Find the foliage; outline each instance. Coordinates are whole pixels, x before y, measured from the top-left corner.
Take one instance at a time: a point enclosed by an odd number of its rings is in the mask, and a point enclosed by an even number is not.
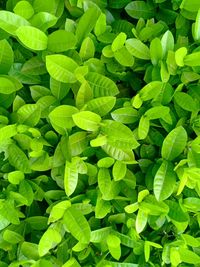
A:
[[[149,0],[145,1],[115,0],[9,0],[0,2],[0,192],[0,266],[5,267],[54,267],[82,267],[121,267],[200,266],[200,239],[199,235],[200,217],[200,73],[200,0]]]

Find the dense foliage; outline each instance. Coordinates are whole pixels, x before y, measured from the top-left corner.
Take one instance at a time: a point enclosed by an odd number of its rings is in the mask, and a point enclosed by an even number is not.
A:
[[[200,0],[152,0],[142,1],[120,0],[25,0],[1,0],[0,5],[0,195],[0,267],[60,267],[99,267],[200,266],[200,113]]]

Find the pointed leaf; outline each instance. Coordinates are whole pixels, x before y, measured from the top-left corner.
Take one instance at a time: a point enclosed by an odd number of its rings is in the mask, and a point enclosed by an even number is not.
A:
[[[17,36],[24,46],[30,49],[38,51],[43,50],[45,50],[47,47],[47,37],[44,32],[43,32],[36,28],[31,26],[22,26],[17,29],[16,34]]]
[[[72,206],[66,210],[63,218],[63,222],[65,226],[66,226],[68,230],[79,242],[84,243],[89,243],[90,239],[91,232],[90,227],[86,219],[79,210],[76,209]]]
[[[105,76],[98,73],[93,72],[89,72],[86,77],[87,80],[92,88],[94,97],[115,96],[119,93],[119,91],[115,83],[110,79]]]
[[[76,62],[72,59],[69,57],[62,55],[56,54],[58,55],[50,55],[46,57],[46,64],[47,70],[52,78],[53,78],[58,81],[65,83],[74,83],[76,82],[76,78],[74,72],[75,70],[78,66]]]
[[[177,157],[182,153],[186,146],[187,140],[187,133],[183,127],[181,126],[179,126],[171,131],[166,137],[163,142],[161,153],[163,158],[167,160],[173,160]]]
[[[77,113],[72,116],[74,123],[80,128],[87,131],[97,131],[100,125],[101,119],[101,117],[95,113],[88,111],[82,111],[78,113]]]
[[[154,179],[154,183],[153,187],[155,196],[158,201],[162,201],[168,198],[173,192],[176,182],[176,174],[173,169],[175,168],[171,162],[163,161],[163,162],[157,172]]]

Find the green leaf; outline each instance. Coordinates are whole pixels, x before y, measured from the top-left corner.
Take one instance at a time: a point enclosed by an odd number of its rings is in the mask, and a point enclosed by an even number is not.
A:
[[[31,4],[27,1],[19,1],[15,6],[13,10],[15,14],[20,15],[22,17],[23,17],[28,20],[29,19],[33,16],[34,12],[34,10]]]
[[[196,238],[190,235],[186,234],[182,234],[181,236],[188,246],[197,247],[199,247],[199,240]]]
[[[200,39],[200,8],[197,13],[196,19],[194,24],[192,26],[192,31],[193,37],[195,41],[199,41]]]
[[[163,83],[160,81],[153,81],[151,82],[146,85],[140,90],[139,95],[141,99],[141,100],[146,101],[150,100],[157,97],[160,93],[162,89]]]
[[[50,51],[58,53],[66,51],[75,47],[76,43],[76,38],[74,34],[70,32],[68,32],[64,30],[58,30],[56,31],[55,31],[48,36],[48,45],[47,47]]]
[[[87,147],[88,141],[87,133],[85,132],[77,132],[69,136],[69,146],[70,144],[71,152],[72,156],[76,156],[81,154]]]
[[[93,40],[89,37],[86,37],[83,41],[81,45],[81,46],[79,54],[83,61],[85,61],[89,59],[94,57],[95,52],[95,48]]]
[[[150,55],[150,51],[148,47],[139,40],[135,38],[130,38],[132,39],[128,39],[125,44],[127,49],[130,53],[132,55],[136,57],[137,58],[145,60],[149,60],[151,58]]]
[[[113,52],[115,52],[123,47],[125,43],[127,37],[125,33],[124,32],[120,32],[122,33],[119,33],[113,41],[111,47]]]
[[[137,214],[136,221],[136,227],[135,225],[137,233],[141,233],[144,229],[147,223],[148,215],[143,211],[139,209]]]
[[[97,200],[95,208],[95,216],[97,219],[101,219],[105,217],[109,212],[110,214],[111,209],[111,205],[109,201],[107,201],[103,200],[100,196]]]
[[[122,107],[124,108],[120,108],[115,110],[111,113],[112,118],[116,121],[126,124],[130,124],[135,123],[139,119],[137,110],[136,110],[131,107]]]
[[[93,94],[95,98],[98,97],[110,96],[114,96],[118,94],[119,92],[119,91],[115,83],[110,79],[103,75],[93,72],[89,72],[86,77],[86,79],[89,83],[93,91]]]
[[[120,245],[121,241],[120,238],[112,234],[111,234],[109,235],[108,236],[106,241],[109,249],[109,251],[110,253],[114,259],[119,260],[121,256],[121,249]]]
[[[193,111],[197,110],[196,104],[192,97],[188,94],[183,92],[177,92],[174,94],[174,98],[176,102],[179,106],[185,110],[192,112]]]
[[[163,55],[162,46],[161,42],[159,38],[155,38],[151,41],[150,46],[150,55],[152,63],[154,66],[157,65],[162,58]]]
[[[12,80],[7,76],[0,76],[0,93],[4,94],[8,95],[6,94],[11,94],[16,91],[16,87]]]
[[[189,55],[185,56],[184,60],[184,64],[191,67],[199,66],[200,54],[200,52],[195,52]]]
[[[181,126],[179,126],[171,131],[166,137],[163,142],[161,153],[163,158],[167,160],[173,160],[179,156],[182,153],[186,146],[187,140],[187,133],[183,127]]]
[[[40,29],[41,30],[45,32],[46,30],[55,25],[58,19],[57,17],[47,12],[38,12],[40,13],[36,13],[30,20],[30,21],[32,25],[33,26]],[[49,3],[49,1],[45,2],[48,3]],[[51,2],[53,2],[52,0]]]
[[[9,11],[4,10],[0,10],[0,28],[12,35],[16,35],[16,31],[19,27],[23,26],[27,26],[31,24],[27,21],[27,20],[20,16]]]
[[[71,206],[71,202],[67,200],[63,200],[65,201],[62,201],[54,205],[50,213],[49,220],[48,218],[48,223],[54,222],[61,219],[63,216],[66,210]]]
[[[169,212],[168,214],[169,218],[175,221],[180,222],[187,222],[188,220],[188,214],[186,214],[177,202],[170,200],[166,200],[165,202],[169,207]]]
[[[199,198],[195,197],[187,197],[189,198],[185,198],[183,202],[183,206],[188,210],[192,212],[198,212],[200,211],[199,204],[200,206],[200,202]]]
[[[200,263],[200,256],[196,254],[196,253],[190,250],[185,248],[181,248],[179,251],[181,261],[187,263],[197,265]]]
[[[176,182],[176,174],[173,169],[175,168],[171,162],[163,161],[163,162],[160,167],[156,173],[154,180],[154,184],[153,187],[155,196],[158,201],[162,201],[166,199],[173,193]]]
[[[56,230],[52,228],[48,228],[44,233],[41,238],[39,242],[38,248],[39,256],[41,257],[48,253],[50,249],[54,248],[59,243],[60,243],[62,238],[61,237],[60,233]]]
[[[98,18],[100,14],[100,10],[95,7],[91,7],[83,14],[78,23],[76,30],[77,43],[80,47],[80,45],[83,40],[92,30],[94,28]]]
[[[19,184],[20,184],[20,183],[24,178],[24,173],[20,171],[12,171],[14,172],[10,172],[8,175],[8,181],[12,184],[16,184],[14,185]]]
[[[155,14],[155,11],[154,6],[151,5],[143,1],[136,1],[129,3],[125,8],[125,9],[129,16],[130,16],[135,19],[143,18],[144,19],[148,19],[152,18]]]
[[[78,109],[75,107],[67,105],[60,105],[51,111],[49,115],[50,121],[55,130],[59,133],[63,135],[64,134],[67,132],[67,129],[71,129],[75,124],[72,118],[72,116],[78,112]]]
[[[172,31],[167,30],[164,34],[161,39],[162,50],[163,52],[163,56],[167,55],[168,51],[171,50],[173,51],[174,49],[174,38],[172,33],[170,32]]]
[[[117,160],[123,161],[129,163],[138,163],[135,160],[135,158],[132,150],[130,149],[122,149],[118,148],[113,144],[104,144],[103,146],[102,144],[102,149],[110,156]]]
[[[138,135],[139,139],[145,139],[147,137],[149,130],[150,126],[150,122],[148,117],[143,115],[140,119],[138,129]]]
[[[114,199],[116,195],[117,195],[120,190],[120,188],[116,182],[112,181],[111,182],[111,177],[108,169],[104,168],[100,168],[99,172],[98,173],[98,183],[99,189],[102,194],[102,199],[105,200],[110,200]]]
[[[16,34],[19,39],[24,46],[30,49],[38,51],[43,50],[45,50],[47,47],[47,43],[48,39],[44,32],[34,27],[30,26],[22,26],[17,29]]]
[[[19,108],[17,112],[19,120],[19,123],[24,124],[25,124],[32,127],[38,124],[39,120],[40,120],[41,112],[40,106],[36,104],[26,104]]]
[[[8,229],[6,229],[3,233],[3,239],[7,242],[12,244],[16,244],[22,241],[23,241],[23,236],[14,231],[12,231]]]
[[[97,20],[96,24],[94,28],[94,32],[97,37],[102,34],[106,31],[106,15],[103,13],[101,13]]]
[[[63,222],[66,227],[68,230],[79,242],[84,243],[89,243],[90,239],[91,233],[90,227],[86,219],[79,210],[76,209],[72,206],[66,210],[63,218]]]
[[[176,49],[175,56],[175,61],[178,66],[183,67],[185,64],[185,60],[187,53],[187,49],[186,47],[183,47],[179,48],[177,51]]]
[[[77,165],[73,163],[68,162],[67,161],[65,165],[64,180],[64,185],[66,194],[69,196],[75,191],[78,181],[78,176]]]
[[[90,111],[82,111],[78,113],[77,113],[72,116],[74,123],[80,128],[87,131],[97,131],[99,129],[101,120],[101,117],[95,113],[94,113]]]
[[[87,103],[87,109],[95,113],[100,115],[102,117],[109,113],[113,108],[115,105],[116,101],[116,97],[112,96],[106,96],[104,97],[100,97],[93,99],[88,102]]]
[[[111,145],[117,148],[122,149],[134,149],[139,146],[139,144],[135,138],[131,130],[126,126],[119,122],[114,121],[110,120],[104,120],[102,123],[101,129],[101,133],[106,136],[109,143]]]
[[[0,143],[6,139],[8,139],[16,135],[17,133],[17,128],[16,124],[11,124],[13,125],[8,125],[1,128],[0,129]]]
[[[67,56],[56,54],[58,55],[50,55],[46,57],[46,64],[47,70],[52,78],[53,78],[58,81],[65,83],[74,83],[76,82],[76,78],[74,72],[78,66],[76,62],[74,60]]]
[[[15,144],[11,144],[10,146],[9,144],[8,150],[9,160],[10,164],[18,170],[19,170],[25,173],[30,173],[30,164],[27,157],[23,151],[16,145]]]
[[[32,58],[25,62],[21,70],[24,74],[31,75],[41,75],[46,73],[47,72],[46,69],[44,61],[40,58],[36,56],[37,57],[32,57]]]
[[[104,227],[106,228],[102,228],[97,230],[92,231],[91,234],[90,242],[95,243],[99,243],[105,240],[110,233],[111,233],[112,229],[111,227]]]
[[[191,12],[198,12],[196,11],[200,8],[200,4],[198,0],[192,0],[192,2],[191,2],[188,0],[183,0],[180,6],[181,9],[184,9]]]
[[[114,180],[117,181],[122,179],[125,177],[127,170],[127,168],[126,164],[120,161],[116,161],[113,166],[112,172]]]
[[[122,47],[121,49],[117,50],[114,54],[114,56],[117,62],[123,66],[128,67],[132,67],[134,64],[134,59],[130,52],[128,51],[126,47]]]
[[[93,93],[91,88],[87,81],[84,81],[81,85],[78,91],[76,98],[76,105],[78,108],[82,108],[85,104],[93,98]]]
[[[10,69],[11,68],[14,61],[14,56],[12,48],[6,39],[0,41],[0,74],[7,74]]]
[[[72,257],[72,258],[69,259],[66,263],[61,266],[63,267],[81,267],[81,266],[76,259]]]
[[[146,116],[149,120],[160,119],[158,118],[163,118],[167,115],[168,115],[170,111],[169,107],[161,106],[155,106],[157,107],[153,107],[149,109],[146,111],[144,116]]]
[[[24,256],[28,258],[35,259],[33,260],[38,260],[39,256],[38,251],[38,246],[37,244],[24,241],[21,246],[21,251]]]

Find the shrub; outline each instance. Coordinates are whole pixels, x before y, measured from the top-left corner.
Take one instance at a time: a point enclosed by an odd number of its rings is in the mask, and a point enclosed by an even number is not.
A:
[[[151,0],[145,1],[115,0],[65,0],[10,0],[1,2],[0,21],[0,186],[0,266],[67,267],[95,267],[200,266],[200,240],[199,235],[200,213],[200,87],[199,83],[200,75],[200,0]]]

